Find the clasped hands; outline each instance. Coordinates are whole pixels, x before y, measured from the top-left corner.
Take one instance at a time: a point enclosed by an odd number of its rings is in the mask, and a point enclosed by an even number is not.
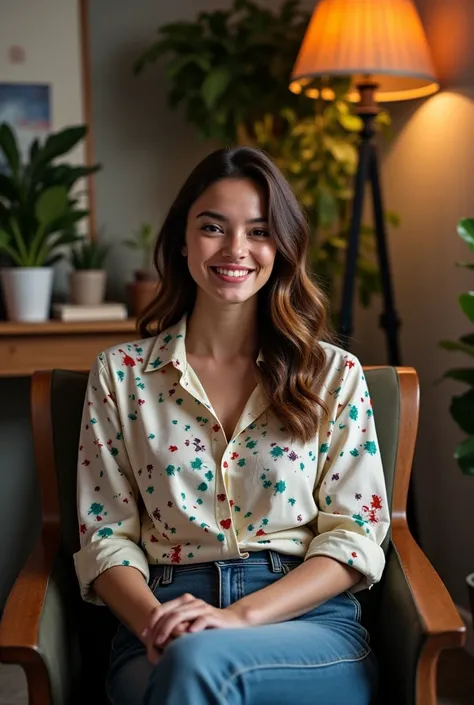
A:
[[[147,649],[147,656],[150,662],[154,664],[158,662],[162,650],[174,639],[186,633],[194,633],[211,628],[240,628],[251,626],[251,621],[248,613],[240,607],[238,602],[223,609],[214,607],[186,592],[180,597],[158,605],[152,612],[147,626],[140,636]]]

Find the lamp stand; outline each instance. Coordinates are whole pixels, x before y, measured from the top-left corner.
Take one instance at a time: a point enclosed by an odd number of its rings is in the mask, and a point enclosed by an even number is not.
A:
[[[374,123],[378,110],[374,95],[378,85],[369,80],[357,86],[360,94],[360,102],[356,111],[363,120],[358,165],[356,176],[352,217],[349,233],[346,267],[344,276],[339,331],[342,345],[347,349],[353,330],[353,318],[355,279],[366,181],[371,185],[378,261],[381,279],[383,300],[383,311],[380,317],[380,325],[385,330],[389,364],[398,367],[401,363],[398,335],[400,322],[395,305],[390,268],[383,206],[376,147],[374,141],[375,132]],[[419,532],[416,512],[413,479],[409,488],[407,507],[407,518],[410,530],[415,539],[419,542]]]
[[[371,186],[378,260],[381,280],[384,305],[380,320],[381,327],[385,330],[387,344],[389,365],[400,366],[400,355],[398,339],[399,318],[396,311],[389,262],[385,224],[376,148],[374,141],[374,120],[378,113],[378,109],[374,95],[378,84],[368,81],[357,85],[360,95],[360,102],[356,111],[363,121],[359,151],[359,159],[355,182],[355,189],[352,216],[349,233],[346,266],[343,283],[342,301],[339,330],[342,345],[347,349],[353,330],[353,318],[355,283],[356,272],[365,189],[368,180]]]

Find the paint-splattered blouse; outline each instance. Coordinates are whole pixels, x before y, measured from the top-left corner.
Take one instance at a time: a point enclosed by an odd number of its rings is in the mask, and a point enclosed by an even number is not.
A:
[[[365,577],[354,589],[367,587],[381,579],[385,557],[380,545],[390,526],[383,473],[370,399],[359,360],[335,346],[323,344],[327,357],[327,373],[320,395],[331,411],[310,443],[291,442],[283,424],[270,411],[258,386],[250,396],[231,439],[227,439],[195,372],[187,362],[185,350],[186,319],[158,336],[110,348],[99,355],[90,374],[81,429],[78,468],[78,506],[81,547],[74,560],[84,599],[100,603],[90,584],[99,574],[115,565],[134,566],[148,579],[150,563],[196,563],[249,556],[249,552],[267,549],[307,558],[318,555],[329,556],[360,571]]]

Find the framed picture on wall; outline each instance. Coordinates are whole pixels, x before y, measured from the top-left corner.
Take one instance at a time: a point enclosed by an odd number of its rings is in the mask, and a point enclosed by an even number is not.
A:
[[[31,143],[36,139],[42,142],[51,130],[51,90],[49,84],[23,83],[10,83],[0,82],[0,124],[4,122],[9,124],[17,135],[22,161],[26,160]],[[6,165],[0,154],[0,171],[6,171]]]

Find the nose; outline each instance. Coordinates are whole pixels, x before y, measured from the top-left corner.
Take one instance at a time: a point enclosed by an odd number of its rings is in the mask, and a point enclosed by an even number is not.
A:
[[[225,240],[222,250],[223,257],[236,261],[244,259],[248,256],[248,244],[246,232],[235,232],[233,233],[229,233]]]

